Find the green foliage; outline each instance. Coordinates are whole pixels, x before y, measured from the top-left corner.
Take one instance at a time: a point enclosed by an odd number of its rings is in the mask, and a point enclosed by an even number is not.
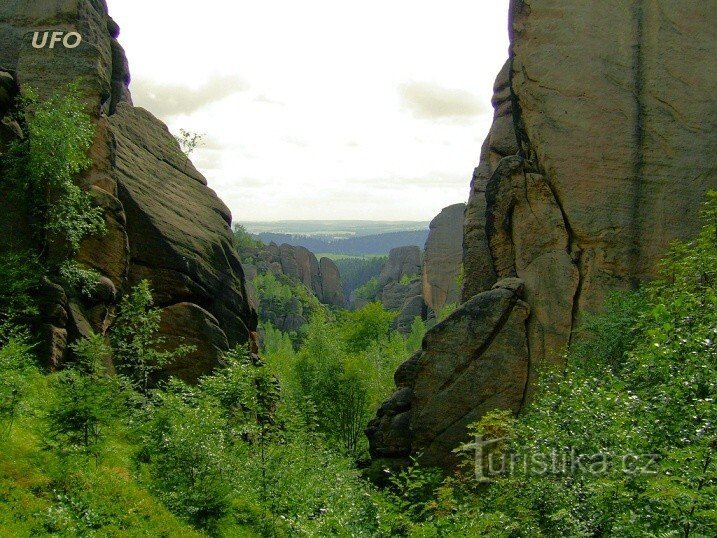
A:
[[[381,303],[375,302],[366,305],[360,309],[355,311],[343,313],[342,326],[345,336],[347,347],[350,352],[358,352],[365,351],[372,343],[388,337],[392,323],[395,318],[396,314],[385,310]]]
[[[34,218],[37,233],[45,242],[50,236],[66,243],[72,253],[77,251],[83,239],[91,235],[104,233],[106,228],[102,209],[95,205],[90,194],[75,183],[77,176],[92,164],[87,154],[94,137],[94,128],[91,118],[83,109],[77,85],[70,85],[65,92],[41,102],[33,91],[28,89],[21,100],[20,107],[25,113],[20,118],[27,136],[11,143],[4,164],[15,193],[24,201]]]
[[[248,250],[260,248],[264,245],[264,243],[248,232],[245,226],[235,223],[233,232],[234,236],[235,244],[240,254]]]
[[[160,310],[153,307],[153,296],[148,281],[143,280],[122,299],[117,317],[114,321],[110,335],[114,360],[118,373],[127,377],[134,388],[145,397],[149,395],[153,375],[165,365],[178,358],[191,352],[193,348],[189,346],[180,346],[173,350],[162,350],[161,347],[165,340],[158,335],[161,315]]]
[[[179,145],[182,152],[187,158],[199,147],[203,144],[204,134],[196,133],[180,128],[180,135],[174,137]]]
[[[458,303],[447,303],[443,305],[443,306],[437,314],[436,319],[437,322],[441,322],[453,313],[458,307]]]
[[[406,339],[406,351],[411,354],[421,349],[423,339],[427,331],[427,326],[425,321],[418,316],[416,316],[412,323],[410,332]]]
[[[95,270],[85,268],[73,260],[67,260],[60,265],[57,276],[66,289],[70,289],[87,298],[91,297],[97,288],[101,275]]]
[[[317,313],[325,311],[326,307],[302,284],[293,283],[286,275],[275,276],[272,272],[256,275],[253,282],[259,298],[259,319],[264,324],[269,323],[276,327],[286,316],[307,320]],[[300,330],[291,332],[290,336],[294,345],[298,346],[304,335]]]
[[[369,281],[364,284],[356,289],[355,292],[356,297],[364,299],[368,301],[372,301],[378,298],[378,294],[381,289],[380,281],[379,281],[378,277],[372,277]]]
[[[4,426],[0,430],[4,435],[9,435],[18,414],[23,411],[24,398],[29,384],[37,373],[32,354],[32,347],[27,336],[23,334],[16,334],[9,337],[0,349],[0,420]]]
[[[33,292],[37,286],[43,273],[41,266],[34,257],[29,254],[7,253],[0,258],[0,327],[7,327],[13,324],[22,324],[29,316],[36,315],[39,311]],[[4,340],[0,331],[0,345]]]
[[[108,374],[106,366],[110,360],[111,351],[101,336],[96,335],[72,345],[77,358],[76,362],[57,375],[54,379],[55,398],[51,401],[47,410],[48,424],[48,438],[52,446],[60,452],[69,454],[78,452],[86,456],[93,456],[98,460],[101,450],[101,444],[106,435],[105,431],[109,426],[121,407],[120,396],[121,392],[116,378]]]
[[[315,413],[319,430],[350,454],[357,455],[362,448],[362,432],[368,419],[368,391],[360,372],[352,368],[335,327],[329,324],[326,319],[319,316],[312,318],[305,341],[298,355],[294,369],[299,388],[309,407],[305,412],[309,414]]]
[[[339,270],[342,285],[345,297],[349,297],[353,291],[367,283],[371,278],[376,277],[380,274],[381,269],[388,259],[386,256],[353,257],[345,256],[329,255],[336,265]]]
[[[167,392],[162,394],[161,403],[154,411],[143,438],[140,459],[149,473],[149,486],[171,511],[199,527],[212,527],[228,511],[231,483],[227,479],[228,467],[227,458],[228,446],[225,434],[226,426],[219,407],[214,401],[196,398],[188,404],[182,394]]]

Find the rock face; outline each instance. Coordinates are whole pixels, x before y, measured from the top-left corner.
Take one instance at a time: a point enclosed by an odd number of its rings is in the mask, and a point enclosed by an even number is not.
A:
[[[292,282],[301,283],[317,297],[321,303],[341,308],[345,307],[345,301],[338,268],[330,258],[322,257],[319,261],[314,254],[304,247],[285,244],[278,246],[274,243],[261,247],[244,249],[241,253],[243,257],[252,261],[255,268],[249,270],[262,274],[269,272],[288,277]]]
[[[388,259],[382,268],[378,280],[375,296],[367,298],[362,298],[352,295],[350,302],[351,308],[356,309],[360,308],[370,301],[380,301],[385,309],[399,312],[393,323],[393,328],[405,334],[409,333],[415,317],[419,317],[425,320],[427,316],[427,308],[422,296],[422,287],[420,277],[422,262],[422,252],[418,246],[403,246],[391,249]]]
[[[399,282],[405,277],[412,277],[421,273],[422,255],[420,248],[417,246],[404,246],[391,249],[388,260],[382,269],[379,278],[380,285],[384,286],[390,282]]]
[[[488,410],[497,407],[519,409],[527,380],[527,341],[524,328],[530,309],[521,298],[525,286],[517,279],[507,279],[498,283],[494,289],[475,296],[437,325],[426,336],[421,350],[400,367],[395,376],[397,392],[383,404],[367,428],[371,454],[380,467],[385,465],[385,459],[407,460],[411,454],[420,452],[426,464],[450,467],[455,463],[451,450],[465,439],[466,427]]]
[[[162,308],[162,329],[168,346],[191,344],[197,350],[179,364],[168,365],[168,371],[190,381],[218,364],[219,353],[236,344],[247,342],[256,328],[256,314],[247,297],[242,268],[234,247],[229,211],[182,152],[166,126],[144,109],[133,107],[129,90],[130,74],[124,51],[117,41],[119,26],[108,15],[104,0],[77,0],[62,2],[5,2],[0,8],[0,67],[11,74],[0,76],[0,106],[19,88],[32,87],[44,98],[62,90],[69,83],[79,81],[82,98],[96,125],[95,141],[90,151],[92,166],[79,180],[105,211],[108,234],[84,241],[76,260],[103,275],[93,298],[78,297],[48,281],[38,334],[44,335],[41,348],[49,364],[62,362],[68,342],[94,331],[106,335],[111,329],[112,317],[120,296],[142,279],[150,280],[157,305]],[[31,45],[34,30],[77,31],[83,36],[80,46],[72,50],[61,47],[37,49]],[[15,245],[0,244],[0,249],[11,249],[28,242],[19,226],[0,219],[0,230],[13,238]],[[3,201],[0,214],[13,210]],[[56,245],[50,245],[49,256],[55,255]]]
[[[452,467],[451,449],[465,437],[465,426],[492,408],[520,409],[530,394],[531,381],[537,365],[546,361],[560,364],[583,314],[599,310],[608,291],[631,288],[654,275],[656,263],[671,241],[693,235],[699,229],[698,214],[706,189],[717,188],[717,105],[717,71],[707,68],[713,61],[717,14],[707,4],[682,0],[582,2],[512,0],[510,16],[511,54],[494,86],[494,121],[473,176],[465,221],[463,307],[427,334],[422,353],[408,361],[397,375],[398,392],[384,404],[368,430],[372,455],[383,465],[423,450],[425,463]],[[511,309],[498,299],[509,283],[516,298]],[[461,329],[474,333],[461,341]],[[491,353],[497,343],[500,355]]]
[[[429,234],[425,245],[422,270],[422,294],[427,305],[435,312],[439,312],[446,303],[457,303],[460,298],[459,276],[462,268],[463,250],[463,227],[465,204],[461,203],[445,207],[431,222],[429,228]]]

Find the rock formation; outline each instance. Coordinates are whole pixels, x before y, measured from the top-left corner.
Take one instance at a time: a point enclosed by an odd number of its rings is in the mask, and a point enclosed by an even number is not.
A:
[[[439,312],[446,303],[457,303],[460,298],[460,286],[459,279],[462,267],[463,251],[463,227],[465,204],[461,203],[445,207],[431,222],[429,226],[429,235],[425,245],[422,269],[422,294],[427,306],[435,312]]]
[[[418,246],[404,246],[391,249],[387,262],[383,266],[376,282],[376,287],[371,297],[359,297],[356,293],[352,294],[349,302],[352,309],[360,308],[370,301],[380,301],[385,309],[399,312],[393,323],[393,328],[405,334],[409,332],[416,316],[425,320],[427,316],[427,309],[422,296],[422,287],[420,277],[422,261],[422,252]]]
[[[240,252],[243,259],[247,260],[246,269],[254,274],[263,274],[270,272],[276,275],[285,275],[293,282],[302,284],[309,290],[324,304],[341,308],[345,307],[345,301],[339,271],[335,263],[330,258],[322,257],[319,261],[314,254],[304,247],[285,244],[278,246],[274,243],[260,247],[246,248]]]
[[[405,277],[412,277],[421,274],[422,254],[419,246],[403,246],[391,249],[387,263],[383,267],[379,276],[379,282],[382,287],[391,282],[399,282]]]
[[[104,0],[78,0],[66,2],[4,2],[0,8],[0,69],[8,72],[0,77],[0,109],[19,88],[32,87],[44,98],[62,90],[69,83],[79,81],[84,104],[94,120],[97,135],[90,151],[92,166],[79,180],[105,211],[108,234],[84,241],[76,260],[102,274],[99,288],[90,299],[77,296],[48,281],[42,291],[42,313],[37,330],[47,362],[62,362],[67,343],[92,331],[108,333],[119,297],[142,279],[150,280],[158,307],[162,308],[162,329],[167,345],[194,344],[195,352],[167,369],[190,382],[216,365],[220,351],[248,340],[256,328],[256,315],[247,298],[242,268],[234,247],[229,210],[207,186],[206,181],[183,154],[167,127],[145,110],[131,106],[129,64],[118,41],[119,27],[108,15]],[[35,30],[77,31],[83,36],[78,48],[33,48],[31,41]],[[3,218],[0,229],[15,240],[14,248],[25,242],[23,229]],[[7,215],[16,210],[3,198],[1,214]],[[49,255],[59,248],[51,244]],[[4,242],[0,248],[11,248]]]
[[[717,71],[711,69],[717,16],[708,4],[683,0],[581,2],[512,0],[509,21],[511,38],[510,57],[498,76],[494,90],[495,118],[473,177],[465,221],[463,306],[427,334],[422,350],[397,371],[397,392],[383,405],[367,431],[377,466],[404,461],[409,454],[423,453],[424,463],[452,467],[451,449],[466,436],[466,425],[494,407],[519,410],[527,399],[536,366],[545,360],[559,365],[583,315],[599,309],[608,290],[630,289],[654,274],[656,263],[671,241],[693,235],[698,229],[698,213],[707,188],[717,188],[717,105]]]

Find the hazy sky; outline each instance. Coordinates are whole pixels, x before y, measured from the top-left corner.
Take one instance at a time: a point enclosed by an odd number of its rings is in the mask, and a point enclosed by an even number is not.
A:
[[[343,0],[121,0],[109,2],[111,14],[121,27],[120,41],[128,54],[135,105],[146,107],[177,132],[181,128],[206,134],[205,144],[192,159],[233,212],[235,221],[294,219],[430,220],[446,205],[467,200],[470,177],[492,117],[491,101],[493,81],[507,55],[507,0],[367,0],[350,2]]]

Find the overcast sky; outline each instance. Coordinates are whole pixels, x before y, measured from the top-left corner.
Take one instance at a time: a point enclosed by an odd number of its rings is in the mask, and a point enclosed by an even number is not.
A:
[[[181,128],[206,134],[205,145],[194,154],[193,161],[233,212],[235,221],[297,219],[431,220],[445,205],[467,200],[470,178],[492,118],[491,99],[493,82],[508,53],[507,22],[508,0],[348,0],[118,0],[109,2],[111,14],[121,28],[120,41],[127,51],[132,79],[131,90],[135,104],[146,108],[167,123],[174,133]]]

